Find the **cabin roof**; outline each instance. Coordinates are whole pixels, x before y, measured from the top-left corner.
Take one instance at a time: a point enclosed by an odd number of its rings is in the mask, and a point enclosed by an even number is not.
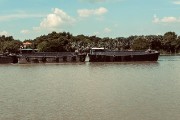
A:
[[[104,48],[90,48],[93,50],[104,50]]]

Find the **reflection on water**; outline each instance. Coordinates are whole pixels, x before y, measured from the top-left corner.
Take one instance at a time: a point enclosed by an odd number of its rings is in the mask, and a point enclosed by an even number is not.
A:
[[[159,65],[159,62],[119,62],[121,63],[115,62],[116,63],[110,62],[96,62],[94,63],[88,63],[89,65],[89,67],[119,67],[117,66],[122,67],[155,67]]]
[[[159,60],[157,61],[180,61],[180,56],[160,56]]]
[[[12,65],[0,65],[0,120],[178,120],[180,117],[180,74],[179,75],[180,67],[180,56],[161,56],[158,62],[140,62],[118,63],[72,63],[50,64],[36,64],[20,65],[16,64]]]

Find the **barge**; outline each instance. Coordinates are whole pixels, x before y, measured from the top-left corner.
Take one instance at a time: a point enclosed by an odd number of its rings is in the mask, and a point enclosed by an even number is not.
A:
[[[20,51],[20,55],[18,55],[18,62],[19,64],[36,63],[53,63],[70,62],[85,62],[86,54],[84,53],[80,54],[82,53],[70,52],[37,52],[37,50],[29,49],[21,49]]]
[[[37,50],[33,49],[22,49],[21,48],[20,53],[21,54],[15,55],[7,54],[9,55],[0,54],[0,64],[17,63],[21,64],[36,63],[51,63],[78,62],[85,62],[86,56],[88,54],[84,53],[72,52],[37,52]],[[89,55],[88,53],[89,58],[89,62],[124,62],[143,61],[157,61],[160,54],[159,52],[154,50],[140,51],[117,51],[109,50],[102,48],[92,48],[90,51]]]
[[[131,51],[133,50],[129,51],[115,51],[109,50],[102,48],[92,48],[90,51],[89,55],[88,53],[89,58],[89,62],[125,62],[142,61],[157,61],[160,54],[158,51],[148,49],[147,51]]]

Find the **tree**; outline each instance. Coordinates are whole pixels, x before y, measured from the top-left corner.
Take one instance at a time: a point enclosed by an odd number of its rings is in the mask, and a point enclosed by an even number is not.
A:
[[[48,51],[48,45],[47,41],[42,41],[44,42],[39,43],[37,46],[38,51],[43,52]]]
[[[180,48],[180,37],[179,35],[175,42],[174,42],[171,44],[175,46],[175,53],[178,52],[179,52]]]
[[[124,49],[122,50],[126,49],[130,49],[131,48],[131,44],[132,40],[127,38],[121,37],[117,37],[119,38],[116,38],[118,42],[117,48],[120,50],[121,48],[121,50]]]
[[[149,36],[145,36],[145,37],[149,43],[150,44],[150,48],[154,50],[160,50],[162,45],[161,40],[162,42],[163,36],[159,35],[158,36],[154,35],[147,35]]]
[[[176,43],[177,36],[175,32],[168,32],[164,34],[163,39],[163,47],[164,49],[169,51],[170,52],[175,52],[176,51],[175,48],[175,44],[173,43]]]
[[[0,36],[0,51],[1,53],[6,52],[16,53],[19,52],[19,49],[22,44],[22,42],[18,40],[13,40],[15,39],[11,36],[7,36],[7,38],[5,35],[1,35],[3,36]]]
[[[149,43],[146,38],[142,37],[139,37],[135,39],[133,43],[132,48],[135,50],[144,50],[149,48]]]
[[[69,43],[68,39],[62,36],[57,39],[51,40],[49,39],[48,41],[44,41],[40,43],[39,43],[37,47],[39,51],[44,52],[61,52],[68,51],[67,48]]]
[[[132,49],[132,47],[134,40],[138,38],[138,36],[130,36],[125,39],[129,42],[128,43],[129,49]]]
[[[15,40],[11,41],[5,41],[3,45],[2,50],[4,52],[14,53],[18,53],[19,51],[19,49],[22,44],[22,42],[18,40]]]

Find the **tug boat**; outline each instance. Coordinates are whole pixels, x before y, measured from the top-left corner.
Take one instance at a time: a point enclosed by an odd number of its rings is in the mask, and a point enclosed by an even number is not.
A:
[[[117,51],[109,50],[102,48],[91,48],[89,55],[88,53],[89,58],[89,62],[125,62],[142,61],[157,61],[160,54],[158,51],[153,50],[149,49],[145,51],[131,51],[133,50],[127,51],[129,50],[125,51]]]

